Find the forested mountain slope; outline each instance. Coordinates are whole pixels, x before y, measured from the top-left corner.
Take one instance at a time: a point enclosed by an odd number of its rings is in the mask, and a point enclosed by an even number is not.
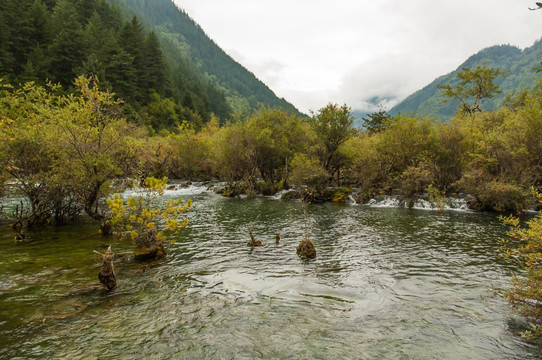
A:
[[[193,21],[183,10],[178,9],[171,0],[108,0],[116,5],[128,16],[133,12],[156,33],[161,40],[164,47],[164,53],[171,63],[175,63],[187,57],[196,65],[202,75],[214,85],[225,93],[229,104],[235,109],[244,111],[257,108],[263,105],[269,105],[275,107],[281,107],[288,111],[298,112],[295,107],[283,99],[279,99],[270,89],[245,68],[234,60],[207,36],[200,26]]]
[[[447,121],[453,116],[458,106],[457,102],[451,101],[442,105],[442,92],[437,85],[448,84],[453,85],[457,83],[457,73],[464,68],[469,68],[473,70],[478,66],[486,65],[491,68],[498,68],[503,71],[509,71],[507,78],[496,78],[495,83],[499,85],[502,92],[491,99],[486,99],[482,105],[485,110],[494,110],[501,106],[507,95],[515,93],[523,89],[530,89],[535,86],[539,78],[536,74],[534,68],[540,65],[542,58],[542,41],[538,41],[532,46],[523,50],[511,45],[500,45],[487,48],[470,57],[454,71],[438,78],[428,85],[408,97],[389,111],[392,115],[400,112],[410,114],[433,116],[442,121]]]
[[[204,32],[169,0],[147,1],[93,0],[1,0],[0,5],[0,79],[17,87],[30,81],[40,85],[49,82],[61,84],[63,93],[74,91],[74,80],[78,75],[97,76],[101,89],[110,91],[125,102],[124,111],[128,119],[146,127],[151,133],[163,130],[172,131],[185,120],[198,129],[215,114],[223,123],[230,118],[235,108],[249,113],[262,105],[281,106],[290,111],[297,112],[293,106],[279,99],[250,73],[230,58],[205,36]]]

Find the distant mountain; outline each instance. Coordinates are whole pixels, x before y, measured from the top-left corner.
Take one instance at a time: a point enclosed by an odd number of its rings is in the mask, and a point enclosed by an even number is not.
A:
[[[499,108],[508,94],[512,94],[524,89],[534,88],[540,76],[532,69],[539,66],[542,59],[542,41],[537,41],[534,45],[522,51],[518,47],[507,45],[500,45],[487,48],[470,57],[454,71],[446,75],[441,76],[425,87],[409,96],[389,111],[390,114],[403,113],[434,117],[442,121],[447,121],[453,117],[459,105],[454,101],[442,104],[442,92],[437,86],[443,84],[449,84],[453,85],[457,83],[457,73],[464,67],[474,70],[477,66],[481,66],[485,63],[487,67],[498,68],[503,71],[511,70],[506,79],[499,78],[494,82],[499,85],[503,93],[497,95],[491,99],[486,99],[482,105],[484,110],[493,110]]]
[[[300,114],[297,109],[283,98],[279,98],[263,83],[259,80],[249,71],[230,57],[215,43],[207,36],[200,26],[196,23],[182,10],[177,8],[171,0],[108,0],[112,4],[117,5],[126,16],[135,15],[153,30],[159,38],[162,44],[165,56],[173,63],[189,59],[212,85],[223,91],[229,104],[234,110],[249,111],[264,105],[283,108],[288,111]]]

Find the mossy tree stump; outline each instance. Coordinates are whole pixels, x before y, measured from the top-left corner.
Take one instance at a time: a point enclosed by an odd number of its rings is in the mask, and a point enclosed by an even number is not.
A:
[[[135,259],[139,261],[156,260],[164,258],[166,254],[162,239],[157,236],[157,232],[154,228],[147,231],[146,238],[144,241],[136,241],[136,247],[134,250],[134,255]]]
[[[306,238],[301,241],[297,247],[297,254],[300,258],[305,259],[312,259],[316,257],[316,252],[315,248],[313,244],[309,238]]]
[[[93,251],[98,254],[102,257],[103,262],[101,270],[98,275],[98,280],[99,278],[100,283],[104,285],[108,291],[110,291],[117,287],[117,280],[116,275],[114,271],[113,262],[114,254],[111,249],[110,245],[104,255],[96,251]]]

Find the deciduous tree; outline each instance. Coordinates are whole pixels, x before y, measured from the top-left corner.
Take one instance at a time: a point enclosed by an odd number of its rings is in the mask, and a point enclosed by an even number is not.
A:
[[[442,101],[444,103],[455,99],[460,105],[459,112],[462,114],[471,115],[482,110],[481,106],[484,98],[492,98],[497,94],[502,92],[499,87],[493,81],[498,77],[505,77],[508,71],[501,71],[498,67],[497,69],[489,68],[485,65],[479,66],[473,71],[468,68],[463,68],[457,75],[459,82],[454,86],[447,84],[437,86],[443,91],[443,95],[447,98]]]

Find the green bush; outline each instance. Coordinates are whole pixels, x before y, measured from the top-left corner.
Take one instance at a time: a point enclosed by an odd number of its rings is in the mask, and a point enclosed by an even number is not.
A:
[[[469,194],[473,195],[477,200],[470,206],[476,210],[481,210],[503,212],[512,212],[521,213],[527,206],[529,196],[529,192],[524,188],[515,184],[512,184],[499,181],[489,181],[491,182],[482,183],[473,188],[469,188]]]

